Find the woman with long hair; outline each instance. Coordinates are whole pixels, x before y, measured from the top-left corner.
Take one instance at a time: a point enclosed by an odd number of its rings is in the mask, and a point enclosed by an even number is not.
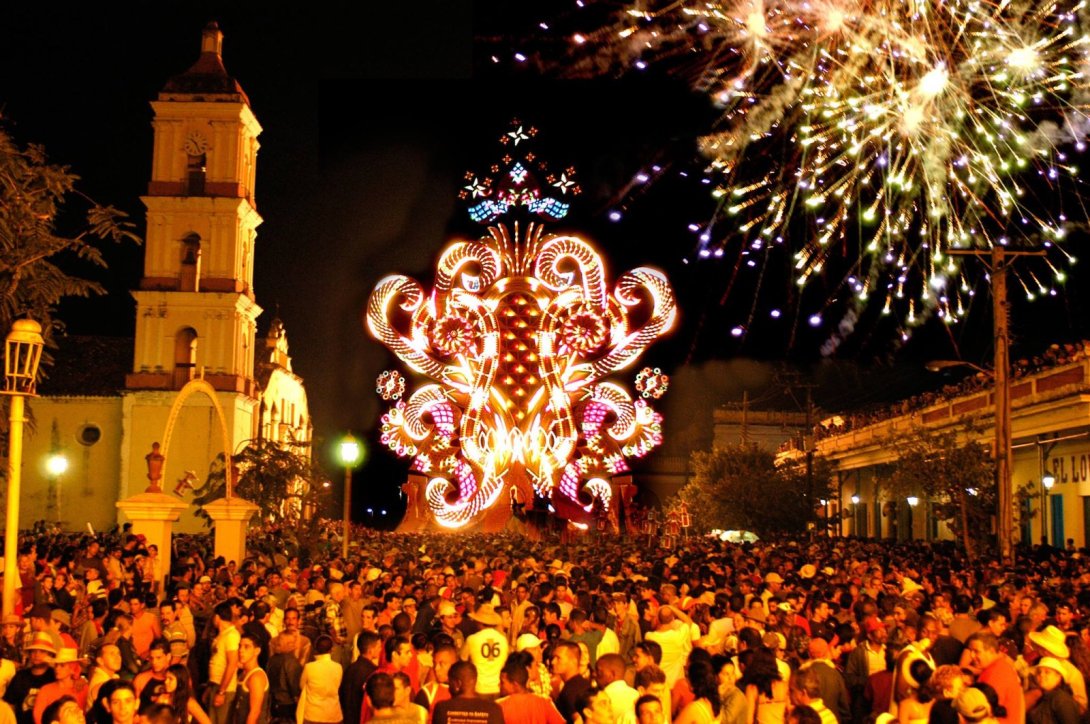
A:
[[[713,670],[716,674],[721,705],[720,718],[721,724],[747,724],[750,719],[745,693],[737,686],[740,674],[737,662],[730,656],[717,654],[712,657],[711,662]]]
[[[173,664],[167,670],[165,680],[165,688],[171,699],[170,704],[179,722],[185,723],[192,722],[199,724],[210,724],[211,720],[195,698],[188,669],[183,664]]]
[[[706,657],[691,657],[687,663],[686,676],[694,697],[693,701],[684,707],[673,723],[677,724],[710,724],[718,720],[721,708],[718,679],[712,664]]]
[[[788,699],[788,683],[782,678],[774,655],[764,650],[757,650],[752,652],[743,665],[743,674],[738,686],[745,694],[751,716],[750,721],[760,724],[781,724],[785,721]]]

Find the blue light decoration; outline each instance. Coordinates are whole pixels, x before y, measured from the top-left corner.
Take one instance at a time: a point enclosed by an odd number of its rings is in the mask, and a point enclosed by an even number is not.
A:
[[[502,164],[492,165],[489,176],[468,172],[465,176],[466,184],[458,194],[461,199],[475,201],[468,208],[469,217],[476,223],[488,224],[518,208],[524,208],[531,214],[553,220],[562,219],[569,213],[571,206],[563,197],[580,195],[582,189],[574,179],[575,169],[570,167],[559,173],[552,173],[545,162],[539,159],[529,147],[538,132],[536,128],[525,125],[515,118],[509,131],[500,136],[499,142],[511,152],[517,148],[523,157],[516,159],[509,153],[502,157]],[[539,177],[544,179],[544,183],[539,183]]]

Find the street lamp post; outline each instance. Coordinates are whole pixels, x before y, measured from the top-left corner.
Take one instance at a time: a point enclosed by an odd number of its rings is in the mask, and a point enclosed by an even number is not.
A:
[[[1045,473],[1042,477],[1042,485],[1043,489],[1042,494],[1041,514],[1042,526],[1042,543],[1047,544],[1048,540],[1048,506],[1050,499],[1050,493],[1055,483],[1055,477],[1049,473]]]
[[[339,457],[345,469],[343,503],[343,525],[342,548],[342,558],[347,558],[348,552],[350,521],[352,469],[357,465],[362,456],[362,447],[359,441],[349,433],[339,442]]]
[[[4,575],[2,593],[2,612],[5,617],[14,613],[17,571],[19,517],[22,447],[22,432],[25,419],[25,398],[35,395],[37,372],[44,344],[40,325],[32,320],[22,319],[14,322],[5,342],[5,369],[3,394],[10,396],[10,415],[7,483],[7,511],[4,541]]]

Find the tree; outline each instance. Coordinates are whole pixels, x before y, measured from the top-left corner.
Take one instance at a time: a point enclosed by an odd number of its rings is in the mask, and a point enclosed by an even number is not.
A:
[[[264,439],[251,440],[239,453],[232,456],[234,495],[258,505],[262,523],[294,536],[298,545],[304,548],[311,547],[320,536],[322,519],[330,500],[330,484],[323,471],[309,454],[309,444],[295,443],[280,443]],[[209,519],[202,506],[227,495],[222,453],[212,465],[205,484],[194,491],[194,502],[198,507],[197,515]]]
[[[0,125],[0,328],[6,333],[14,319],[26,315],[40,323],[48,345],[58,324],[52,316],[57,304],[66,297],[98,295],[105,291],[98,282],[72,274],[69,270],[80,266],[107,267],[99,246],[104,241],[142,243],[125,213],[111,206],[100,206],[76,190],[78,178],[68,167],[49,163],[43,146],[31,145],[21,149],[4,128]]]
[[[732,445],[710,451],[694,451],[691,459],[693,474],[678,496],[687,506],[692,516],[694,529],[704,532],[714,529],[737,529],[753,531],[763,536],[779,533],[795,533],[805,531],[811,523],[820,523],[818,500],[829,496],[830,482],[827,467],[822,463],[776,466],[773,454],[749,445]]]
[[[956,536],[960,538],[968,555],[973,558],[991,533],[991,518],[996,509],[995,466],[988,448],[974,440],[960,441],[956,432],[938,433],[922,428],[891,442],[900,453],[883,485],[889,493],[899,498],[914,495],[934,503],[934,515],[947,523]]]

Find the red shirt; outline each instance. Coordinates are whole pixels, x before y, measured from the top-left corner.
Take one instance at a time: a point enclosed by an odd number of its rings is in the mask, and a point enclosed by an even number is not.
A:
[[[564,724],[564,719],[551,699],[543,696],[531,693],[520,693],[510,695],[496,700],[503,712],[505,724]]]
[[[997,692],[999,704],[1005,708],[1007,713],[1006,717],[1000,718],[1000,722],[1015,724],[1025,722],[1025,701],[1020,679],[1009,659],[1001,653],[990,665],[981,671],[978,681],[991,685]]]

